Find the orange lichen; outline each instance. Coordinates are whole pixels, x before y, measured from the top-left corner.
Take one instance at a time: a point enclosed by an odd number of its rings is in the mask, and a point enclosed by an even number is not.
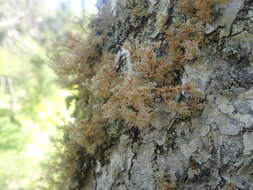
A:
[[[91,91],[97,96],[103,98],[109,98],[112,94],[112,93],[111,89],[117,85],[120,81],[119,77],[117,75],[116,70],[113,64],[112,65],[113,61],[112,57],[108,58],[107,57],[108,61],[107,63],[102,57],[103,63],[103,65],[98,68],[98,70],[96,74],[91,80]]]
[[[166,28],[166,24],[172,20],[172,17],[167,15],[163,16],[162,16],[160,20],[159,25],[160,29],[164,29],[165,26]]]
[[[175,190],[177,187],[177,185],[175,181],[173,181],[169,182],[165,180],[161,180],[160,183],[160,189],[163,190]]]
[[[146,85],[136,78],[128,80],[125,80],[122,85],[117,86],[114,90],[114,92],[106,104],[104,104],[102,108],[104,117],[110,119],[123,118],[127,123],[132,124],[138,127],[142,127],[147,126],[150,122],[152,116],[151,109],[149,106],[152,102],[153,97],[151,92],[152,88],[150,85]]]
[[[90,24],[90,32],[85,40],[71,36],[70,35],[53,58],[54,62],[53,67],[58,76],[61,84],[77,91],[76,108],[74,115],[77,122],[64,130],[66,138],[63,143],[66,150],[61,155],[62,162],[60,166],[66,165],[66,169],[62,171],[64,180],[73,175],[79,170],[79,155],[78,151],[81,149],[90,156],[100,154],[99,150],[110,140],[106,126],[110,125],[114,121],[125,121],[125,126],[130,127],[134,126],[141,130],[145,127],[152,126],[153,121],[158,109],[161,104],[167,106],[167,110],[180,119],[190,118],[203,109],[203,94],[198,90],[196,85],[190,84],[181,84],[181,78],[185,64],[191,63],[199,56],[200,50],[203,45],[204,34],[203,33],[203,21],[208,19],[211,15],[212,11],[212,6],[223,0],[208,0],[206,5],[200,0],[180,0],[180,5],[184,13],[188,16],[193,16],[195,13],[200,20],[198,22],[188,18],[186,22],[174,22],[170,16],[165,15],[160,21],[160,28],[165,40],[155,43],[147,40],[143,43],[132,42],[129,46],[122,47],[130,52],[129,61],[131,68],[131,73],[126,75],[120,71],[121,64],[117,69],[114,59],[115,55],[111,54],[104,48],[108,35],[108,29],[113,18],[110,12],[106,9],[93,19]],[[131,6],[126,9],[127,13],[132,17],[136,15],[141,16],[148,16],[146,7],[139,1],[133,0],[131,4],[137,4],[138,7]],[[161,185],[162,190],[167,190],[176,189],[176,182],[164,181]],[[129,2],[121,1],[127,4]]]
[[[80,145],[86,149],[88,153],[93,154],[94,154],[98,146],[102,145],[104,142],[106,138],[104,129],[105,121],[97,116],[90,121],[80,121],[78,126],[72,128],[72,131],[69,133],[71,134],[73,139]]]
[[[206,1],[200,0],[180,0],[180,2],[179,4],[185,14],[190,17],[196,17],[202,21],[210,21],[212,18],[213,11],[213,7],[217,4],[222,4],[226,2],[226,0],[204,0]]]
[[[164,29],[163,31],[169,44],[168,52],[170,60],[174,63],[181,64],[185,63],[184,62],[193,60],[198,54],[199,52],[199,47],[200,47],[203,40],[203,34],[201,31],[201,25],[195,24],[197,25],[178,23],[176,23],[174,28],[172,29]]]
[[[142,11],[138,8],[136,7],[134,8],[133,8],[129,10],[127,10],[128,14],[137,14],[141,12]]]
[[[226,183],[224,190],[237,190],[237,189],[235,185],[236,184],[230,183]]]
[[[160,96],[167,105],[172,112],[175,112],[179,114],[183,118],[191,116],[193,113],[201,111],[203,107],[203,105],[201,102],[203,98],[203,94],[200,91],[196,90],[196,86],[192,84],[185,84],[187,85],[183,85],[174,87],[166,88],[167,87],[162,88],[158,88],[156,89],[156,93]],[[180,102],[179,99],[183,99]]]
[[[169,58],[161,57],[157,58],[155,53],[157,48],[159,48],[159,44],[147,45],[143,48],[140,44],[133,44],[131,49],[129,48],[131,55],[132,64],[134,65],[134,69],[136,69],[137,73],[133,78],[143,84],[152,84],[149,90],[153,97],[160,97],[166,104],[171,112],[176,112],[180,116],[184,118],[192,115],[193,113],[198,112],[203,108],[203,104],[201,102],[203,98],[203,94],[197,90],[195,85],[191,84],[180,85],[174,86],[173,81],[177,78],[175,73],[181,69],[181,63],[172,63]],[[178,38],[182,39],[182,44],[184,39],[195,39],[196,31],[192,27],[185,26],[180,29],[184,32],[190,30],[190,32],[182,33]],[[190,61],[195,55],[195,49],[187,52],[188,57],[183,58]],[[150,99],[150,103],[151,107],[155,104],[153,99]],[[116,100],[113,102],[117,102]]]
[[[170,85],[173,80],[175,77],[175,70],[180,70],[180,66],[171,62],[168,58],[164,57],[159,57],[158,59],[155,53],[156,49],[160,49],[158,44],[148,45],[147,44],[145,48],[138,44],[134,44],[132,48],[130,49],[131,55],[131,59],[133,63],[134,69],[136,69],[138,77],[147,81],[152,82],[159,86]]]

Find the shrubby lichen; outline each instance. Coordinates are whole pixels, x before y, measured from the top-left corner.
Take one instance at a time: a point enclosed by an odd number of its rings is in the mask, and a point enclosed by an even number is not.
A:
[[[161,22],[160,27],[160,35],[164,37],[158,42],[148,41],[144,43],[137,40],[133,41],[130,46],[124,45],[122,42],[108,46],[107,42],[113,35],[113,29],[115,29],[114,17],[108,7],[101,7],[100,14],[91,20],[90,28],[90,32],[86,39],[82,39],[70,36],[58,53],[55,54],[53,68],[58,75],[60,83],[72,89],[78,90],[78,97],[76,103],[76,122],[65,129],[65,135],[68,141],[63,141],[66,151],[67,159],[62,159],[61,165],[69,169],[64,169],[63,179],[58,183],[69,183],[67,179],[72,179],[74,182],[74,174],[80,172],[80,160],[76,160],[78,156],[78,151],[83,150],[87,156],[97,156],[110,147],[105,145],[110,144],[111,137],[107,131],[106,127],[116,121],[120,121],[126,129],[137,128],[141,130],[148,127],[152,128],[152,121],[156,115],[160,104],[164,104],[170,112],[176,115],[180,119],[190,119],[201,113],[204,107],[204,94],[200,91],[196,85],[192,83],[182,84],[180,80],[184,71],[185,64],[190,64],[196,60],[199,56],[200,49],[205,45],[203,27],[205,21],[211,21],[212,17],[212,9],[215,4],[222,3],[224,0],[192,1],[180,0],[179,4],[185,17],[185,21],[175,21],[167,15]],[[141,1],[119,1],[118,6],[127,8],[124,13],[130,18],[130,23],[129,28],[136,30],[148,20],[150,16],[147,5]],[[116,58],[115,52],[109,49],[114,45],[120,49],[124,46],[130,53],[129,60],[133,71],[130,76],[120,71],[120,64],[115,64]],[[174,182],[171,185],[166,182],[163,188],[174,186]],[[165,53],[161,55],[156,54],[160,49]],[[170,23],[167,19],[171,19]],[[193,18],[195,14],[197,17]]]

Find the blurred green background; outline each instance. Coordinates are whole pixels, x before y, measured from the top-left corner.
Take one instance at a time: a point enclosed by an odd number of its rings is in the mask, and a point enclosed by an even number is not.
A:
[[[87,23],[87,15],[95,13],[95,0],[42,0],[0,0],[0,190],[31,190],[40,189],[47,184],[42,184],[43,170],[42,164],[54,149],[50,139],[58,136],[57,126],[61,126],[66,122],[71,122],[70,110],[67,110],[65,101],[70,94],[67,90],[60,89],[55,82],[56,77],[50,66],[50,55],[54,53],[55,44],[63,40],[66,33],[82,33]]]

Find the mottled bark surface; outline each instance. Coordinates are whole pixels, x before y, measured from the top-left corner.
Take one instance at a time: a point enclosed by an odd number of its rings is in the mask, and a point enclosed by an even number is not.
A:
[[[152,127],[146,127],[141,129],[125,127],[122,121],[106,127],[106,133],[111,137],[115,137],[111,143],[99,153],[89,159],[89,165],[77,175],[79,189],[88,190],[155,190],[162,189],[167,190],[174,189],[197,190],[228,190],[232,189],[253,190],[253,0],[231,0],[226,3],[213,8],[215,17],[213,22],[204,25],[205,31],[204,38],[210,41],[201,47],[198,58],[184,65],[184,70],[178,78],[179,84],[184,84],[190,81],[196,83],[205,96],[205,105],[201,114],[187,119],[181,119],[169,111],[161,104],[158,108],[158,116],[152,123]],[[161,19],[166,15],[176,20],[185,19],[178,9],[178,0],[145,0],[136,1],[137,15],[133,9],[131,14],[127,14],[121,0],[111,2],[113,14],[113,20],[111,32],[107,37],[105,46],[118,57],[126,57],[115,62],[123,73],[127,63],[128,55],[122,48],[123,44],[130,44],[134,41],[150,43],[166,40],[162,37],[160,29]],[[88,163],[85,161],[81,167],[85,167]],[[98,1],[102,3],[106,1]]]

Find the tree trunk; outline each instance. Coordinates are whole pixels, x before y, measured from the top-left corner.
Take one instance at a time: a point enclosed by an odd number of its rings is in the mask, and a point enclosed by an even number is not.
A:
[[[141,73],[147,72],[140,77],[142,81],[149,81],[152,90],[162,89],[161,93],[169,89],[173,92],[181,91],[173,98],[155,93],[151,111],[153,115],[147,125],[140,122],[141,117],[136,117],[136,121],[127,121],[126,117],[112,122],[106,126],[105,131],[109,141],[102,145],[98,145],[94,155],[80,152],[85,158],[79,160],[85,169],[78,170],[71,182],[73,189],[92,190],[167,190],[174,189],[197,190],[231,190],[235,189],[246,190],[253,190],[253,26],[253,0],[229,0],[225,2],[221,0],[207,1],[195,0],[99,0],[98,5],[101,16],[107,3],[111,6],[112,13],[103,48],[114,55],[118,73],[124,74],[125,79],[137,76]],[[173,72],[165,73],[163,67],[159,73],[140,70],[136,69],[134,63],[143,58],[143,65],[154,59],[149,57],[151,50],[155,59],[162,58],[163,62],[173,65]],[[165,79],[161,81],[156,78],[160,73]],[[137,105],[136,116],[142,112]],[[202,97],[195,98],[196,92],[200,93]],[[77,105],[77,110],[83,107]],[[191,83],[193,87],[186,86]],[[69,184],[66,189],[71,189]],[[189,89],[190,88],[194,88],[193,92]],[[80,120],[80,115],[76,118]]]

